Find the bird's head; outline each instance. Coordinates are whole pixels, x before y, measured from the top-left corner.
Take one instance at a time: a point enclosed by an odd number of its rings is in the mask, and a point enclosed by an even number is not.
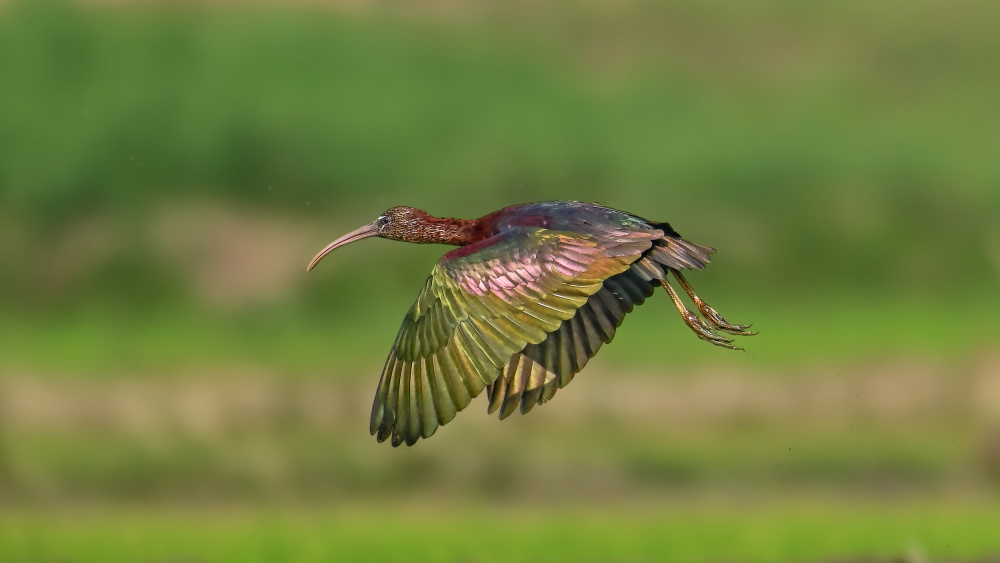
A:
[[[399,206],[386,209],[375,221],[346,234],[329,244],[315,256],[306,270],[311,270],[325,256],[337,248],[362,239],[376,236],[389,239],[416,242],[424,242],[414,238],[420,234],[430,217],[426,212],[415,208],[403,206]]]

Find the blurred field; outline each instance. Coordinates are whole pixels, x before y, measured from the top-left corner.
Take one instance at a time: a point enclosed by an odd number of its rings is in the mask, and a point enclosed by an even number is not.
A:
[[[366,433],[373,382],[353,382],[349,376],[304,377],[294,380],[252,369],[235,369],[229,374],[201,371],[161,377],[124,377],[96,382],[8,376],[2,391],[6,458],[0,459],[12,496],[28,502],[52,498],[168,501],[198,499],[219,502],[258,499],[340,500],[425,493],[444,501],[550,498],[643,499],[647,494],[725,491],[838,491],[852,495],[991,494],[992,483],[1000,477],[1000,394],[994,375],[1000,358],[985,356],[958,370],[945,363],[894,362],[832,372],[824,368],[767,374],[718,366],[673,374],[623,372],[600,360],[581,381],[539,412],[499,423],[480,400],[426,444],[404,451],[379,446]]]
[[[1000,291],[1000,131],[991,118],[1000,95],[998,5],[984,0],[802,4],[785,0],[524,2],[212,2],[46,1],[0,2],[0,561],[678,561],[988,560],[1000,556],[1000,357]],[[371,241],[350,247],[307,276],[303,266],[318,248],[394,204],[416,205],[438,215],[474,217],[512,203],[548,199],[589,199],[669,222],[686,237],[720,249],[710,267],[690,279],[729,319],[761,330],[740,355],[697,341],[662,294],[630,315],[612,344],[551,404],[500,423],[478,401],[429,441],[395,450],[368,437],[368,411],[380,368],[403,315],[443,248]]]
[[[289,512],[280,508],[244,513],[169,509],[155,515],[128,507],[112,513],[78,510],[51,518],[30,514],[0,520],[0,555],[11,561],[211,561],[270,562],[343,560],[416,562],[431,561],[853,561],[934,560],[991,562],[980,554],[996,550],[995,527],[987,524],[1000,517],[996,507],[977,505],[956,509],[948,504],[903,504],[891,508],[809,501],[777,506],[750,502],[696,506],[692,508],[570,507],[517,510],[467,507],[445,510],[427,507],[429,501],[389,511],[343,504],[336,512]]]

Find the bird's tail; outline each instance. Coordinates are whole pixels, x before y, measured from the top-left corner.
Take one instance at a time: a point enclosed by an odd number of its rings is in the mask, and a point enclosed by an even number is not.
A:
[[[652,226],[664,232],[664,236],[654,242],[654,246],[643,257],[658,265],[677,270],[690,269],[703,270],[710,261],[710,255],[716,252],[713,248],[684,240],[678,232],[673,229],[669,223],[662,222],[658,223],[651,223]]]
[[[654,244],[654,246],[648,254],[648,257],[657,263],[675,270],[692,269],[703,270],[710,261],[710,255],[715,253],[715,249],[710,247],[691,242],[678,237],[665,236]]]

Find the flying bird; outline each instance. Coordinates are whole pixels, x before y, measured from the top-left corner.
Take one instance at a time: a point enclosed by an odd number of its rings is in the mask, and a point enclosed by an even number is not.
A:
[[[475,220],[438,218],[413,207],[391,207],[371,223],[340,237],[320,251],[307,266],[309,271],[332,250],[364,238],[377,237],[416,243],[438,243],[459,246],[441,257],[402,324],[382,372],[371,415],[370,430],[379,442],[410,445],[430,436],[486,389],[489,414],[499,409],[502,420],[519,408],[523,414],[552,398],[558,389],[567,385],[604,343],[609,343],[627,313],[653,294],[655,286],[663,286],[686,323],[699,338],[721,347],[741,350],[719,332],[750,336],[749,325],[730,324],[697,295],[680,271],[705,268],[714,249],[685,240],[669,225],[596,204],[567,201],[551,201],[510,206]],[[702,317],[687,308],[671,284],[671,276],[694,303]]]

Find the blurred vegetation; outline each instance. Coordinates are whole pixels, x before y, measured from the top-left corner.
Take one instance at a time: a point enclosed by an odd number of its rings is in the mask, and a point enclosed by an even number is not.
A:
[[[927,312],[926,326],[942,326],[929,346],[963,352],[999,335],[995,329],[959,320],[996,305],[1000,238],[995,219],[1000,200],[999,132],[987,118],[1000,89],[993,63],[1000,41],[984,23],[997,8],[990,2],[900,4],[847,2],[804,10],[789,2],[761,0],[740,9],[722,0],[701,4],[643,2],[624,8],[484,4],[483,13],[420,18],[375,8],[360,16],[319,9],[176,7],[89,9],[61,2],[15,2],[0,17],[0,220],[0,299],[11,331],[74,332],[62,341],[66,361],[83,367],[109,343],[155,335],[169,352],[237,337],[237,349],[216,355],[268,354],[258,341],[288,334],[283,351],[299,342],[380,342],[371,351],[386,349],[394,325],[441,250],[387,245],[344,253],[341,270],[268,301],[220,311],[198,299],[178,268],[151,242],[150,225],[173,202],[211,202],[232,212],[265,214],[312,227],[310,250],[393,204],[414,204],[440,215],[477,216],[514,202],[547,199],[595,200],[670,222],[689,237],[721,249],[713,273],[698,284],[746,311],[734,315],[776,328],[765,315],[812,308],[869,310],[874,321],[853,324],[861,342],[889,338],[885,344],[906,353],[911,341],[898,335]],[[130,368],[149,346],[114,345],[90,371]],[[59,362],[24,342],[3,351],[9,363]],[[175,221],[169,229],[194,231],[210,217]],[[642,359],[645,342],[619,357]],[[655,326],[650,315],[639,322],[644,333]],[[89,327],[90,340],[75,333],[73,326]],[[164,361],[153,350],[145,363]]]
[[[0,502],[17,508],[0,510],[0,559],[18,561],[165,560],[178,557],[248,561],[324,560],[347,552],[380,560],[662,559],[780,561],[901,553],[914,541],[934,555],[965,557],[1000,552],[994,536],[1000,455],[996,396],[1000,253],[1000,132],[995,123],[1000,4],[986,0],[799,3],[788,0],[582,2],[333,2],[329,5],[23,1],[0,3]],[[497,424],[470,412],[415,449],[392,450],[368,439],[366,413],[379,368],[402,317],[443,248],[371,241],[354,246],[306,277],[303,266],[320,246],[396,204],[415,205],[441,216],[475,217],[513,203],[549,199],[589,199],[670,223],[688,238],[720,249],[708,272],[690,276],[701,294],[733,321],[756,323],[747,354],[729,354],[695,340],[662,295],[631,314],[616,339],[556,403],[593,398],[586,416],[552,406]],[[671,411],[631,414],[628,401],[658,391],[703,406],[710,415],[685,418]],[[682,386],[707,374],[807,383],[799,397],[720,380],[687,393]],[[220,514],[215,528],[155,507],[170,503],[271,507]],[[781,409],[829,395],[842,416]],[[479,513],[484,502],[512,506],[517,520]],[[614,385],[646,389],[607,406]],[[423,513],[437,503],[456,510],[436,521]],[[306,514],[271,509],[286,502],[310,505]],[[138,500],[137,516],[105,508]],[[64,511],[94,502],[98,514]]]
[[[1000,93],[1000,78],[992,71],[999,40],[982,25],[994,2],[908,5],[903,15],[881,3],[846,2],[803,12],[781,2],[760,1],[754,6],[767,17],[718,17],[727,5],[650,4],[607,25],[594,17],[563,23],[549,36],[489,21],[454,27],[384,18],[346,18],[324,12],[287,13],[261,8],[236,11],[161,7],[142,10],[85,10],[53,2],[18,2],[4,14],[0,57],[6,84],[0,96],[0,168],[5,212],[50,236],[74,217],[99,211],[135,223],[166,198],[213,196],[357,223],[378,210],[379,202],[410,202],[443,213],[472,215],[522,200],[564,197],[603,201],[668,219],[703,236],[748,224],[767,232],[767,263],[745,265],[751,284],[854,286],[941,288],[996,281],[984,255],[1000,193],[1000,170],[994,157],[1000,134],[983,115]],[[606,79],[596,56],[625,58],[630,72]],[[600,29],[626,44],[602,47]]]

